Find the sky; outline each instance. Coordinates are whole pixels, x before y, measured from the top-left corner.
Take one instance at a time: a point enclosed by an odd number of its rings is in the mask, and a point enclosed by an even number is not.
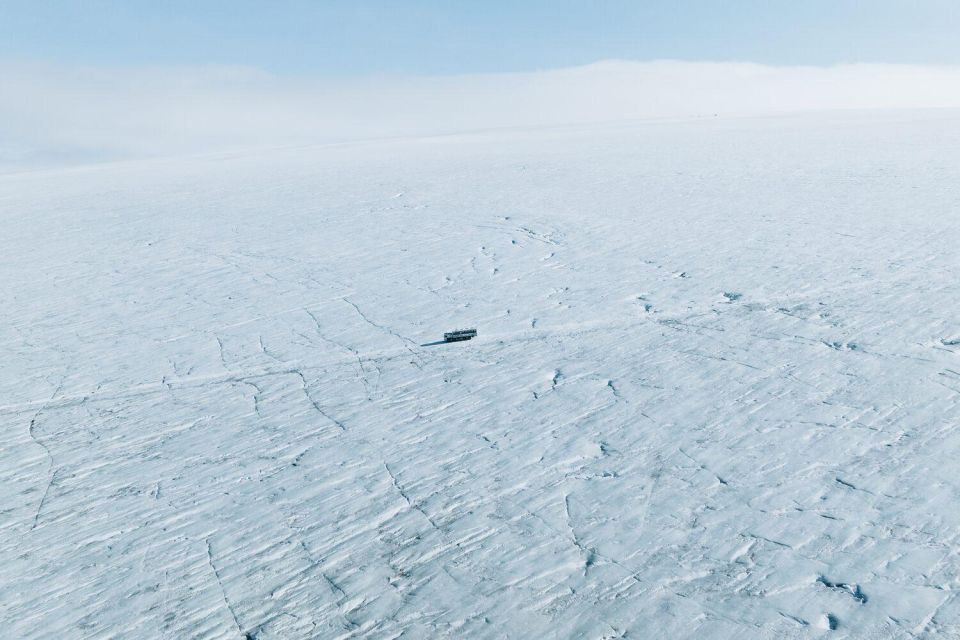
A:
[[[951,0],[0,0],[0,60],[105,66],[234,65],[255,67],[280,76],[349,77],[380,75],[438,75],[528,71],[568,67],[610,59],[640,60],[743,61],[772,65],[829,65],[853,63],[960,64],[960,1]]]

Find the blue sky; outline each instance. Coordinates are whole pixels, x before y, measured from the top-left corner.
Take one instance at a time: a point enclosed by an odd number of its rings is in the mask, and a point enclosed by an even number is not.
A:
[[[584,64],[604,59],[746,61],[778,65],[827,65],[852,62],[960,64],[960,1],[949,0],[449,0],[0,0],[0,59],[105,66],[226,64],[256,66],[276,74],[338,77],[419,74],[423,75],[536,70]]]

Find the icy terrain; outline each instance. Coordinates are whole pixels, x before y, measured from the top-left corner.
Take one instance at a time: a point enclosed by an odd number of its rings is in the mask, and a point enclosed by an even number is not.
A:
[[[6,638],[843,638],[960,637],[960,113],[929,112],[678,121],[519,131],[283,149],[266,152],[119,163],[0,175],[0,621]],[[472,342],[429,346],[452,328],[478,328]]]

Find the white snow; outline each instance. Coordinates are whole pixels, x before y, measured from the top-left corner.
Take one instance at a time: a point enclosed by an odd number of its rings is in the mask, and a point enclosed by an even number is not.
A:
[[[602,125],[303,147],[0,175],[0,622],[7,638],[745,638],[960,636],[960,509],[960,113],[949,111],[828,114]],[[480,331],[471,342],[423,346],[462,326]]]

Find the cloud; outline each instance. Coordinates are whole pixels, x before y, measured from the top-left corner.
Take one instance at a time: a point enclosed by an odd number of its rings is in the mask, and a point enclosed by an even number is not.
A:
[[[864,64],[829,67],[775,67],[743,63],[638,62],[609,61],[566,69],[521,73],[437,77],[375,78],[347,81],[279,78],[251,68],[217,67],[102,69],[7,63],[0,67],[0,164],[18,166],[190,153],[395,136],[416,136],[509,127],[522,127],[720,114],[724,116],[841,109],[892,109],[960,107],[960,67]]]

